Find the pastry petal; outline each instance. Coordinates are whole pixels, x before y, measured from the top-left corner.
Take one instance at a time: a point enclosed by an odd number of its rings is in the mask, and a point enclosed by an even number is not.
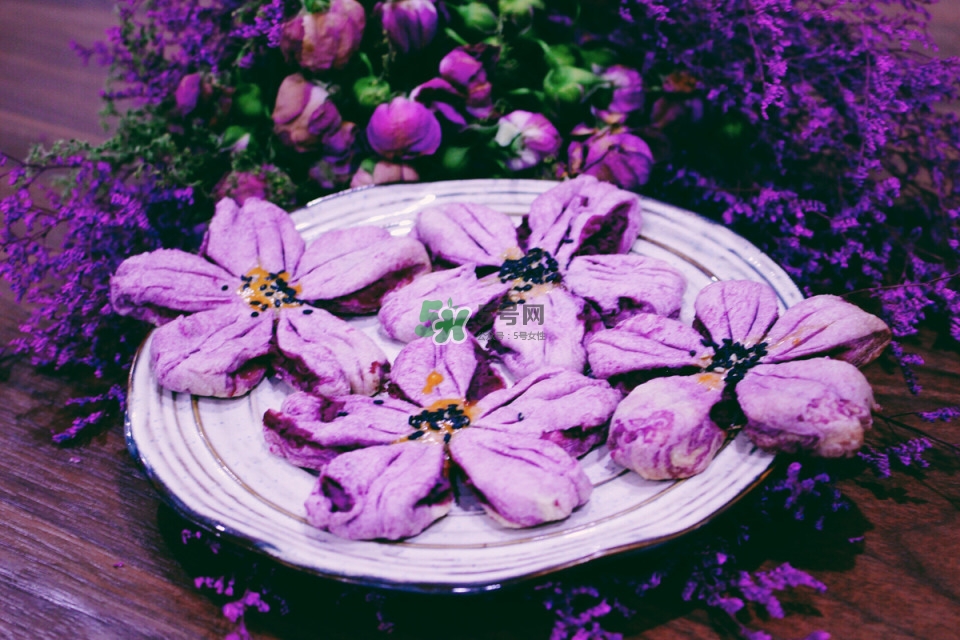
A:
[[[592,485],[577,461],[556,444],[539,438],[479,428],[469,428],[455,435],[450,444],[450,455],[466,474],[472,486],[479,494],[484,508],[490,516],[503,525],[509,527],[526,527],[566,518],[573,510],[588,500],[592,490]]]
[[[871,411],[876,407],[869,382],[856,367],[846,362],[824,358],[808,360],[757,366],[749,370],[736,389],[739,403],[748,421],[744,430],[754,443],[766,449],[790,452],[806,450],[825,457],[852,456],[863,445],[864,431],[872,425]]]
[[[493,392],[477,402],[476,409],[478,416],[473,422],[477,426],[504,432],[544,438],[559,445],[572,456],[582,455],[599,442],[605,426],[622,396],[605,381],[587,377],[562,368],[543,369],[517,382],[513,387]]]
[[[639,313],[649,313],[676,318],[679,314],[686,283],[684,276],[664,261],[633,254],[627,255],[615,254],[583,256],[574,257],[562,279],[572,293],[593,302],[599,307],[606,326],[610,327],[623,320]]]
[[[371,395],[379,391],[385,370],[389,367],[386,355],[366,334],[324,310],[303,306],[281,308],[277,328],[277,345],[281,355],[275,363],[275,368],[281,376],[291,384],[301,390],[330,397],[351,394]]]
[[[430,264],[426,250],[420,242],[410,237],[395,237],[382,227],[366,226],[335,230],[324,233],[309,245],[300,263],[293,281],[301,287],[300,298],[310,301],[323,300],[329,310],[344,313],[370,313],[378,310],[383,296],[389,291],[410,281],[418,274],[429,270]]]
[[[254,268],[259,267],[271,273],[294,272],[303,253],[305,244],[288,213],[274,204],[255,198],[248,198],[240,208],[232,199],[226,198],[218,202],[201,247],[201,253],[236,276],[244,275]]]
[[[251,317],[251,309],[238,298],[236,303],[178,318],[154,331],[150,352],[151,365],[161,385],[173,391],[205,396],[232,397],[244,394],[259,383],[266,373],[273,331],[272,313]]]
[[[574,179],[564,182],[537,197],[531,205],[528,222],[531,232],[527,242],[528,248],[539,247],[551,253],[565,269],[574,255],[626,253],[638,237],[641,223],[641,205],[639,196],[587,175],[582,175]]]
[[[508,257],[516,258],[523,254],[518,246],[516,229],[509,216],[483,205],[456,203],[424,210],[418,215],[414,231],[415,236],[427,247],[434,258],[457,265],[470,264],[499,267]]]
[[[713,352],[709,347],[704,346],[702,336],[691,328],[676,320],[651,314],[639,314],[619,323],[612,329],[601,330],[591,334],[585,339],[585,347],[592,375],[603,378],[635,371],[646,371],[660,369],[678,369],[691,366],[703,367],[710,362]]]
[[[707,286],[699,292],[695,302],[696,317],[716,344],[722,344],[725,338],[750,348],[760,342],[770,327],[777,320],[778,310],[776,294],[768,285],[752,281],[739,280],[715,282]]]
[[[297,392],[285,398],[280,410],[268,410],[263,417],[265,439],[271,452],[285,458],[297,466],[321,470],[334,458],[345,452],[366,447],[393,443],[412,432],[408,419],[410,415],[419,411],[418,407],[394,398],[381,398],[379,404],[364,396],[346,396],[334,399],[319,397],[303,392]]]
[[[412,283],[392,291],[384,296],[378,317],[385,334],[394,339],[407,342],[420,338],[415,330],[420,326],[431,327],[433,320],[421,319],[425,309],[424,302],[440,303],[445,306],[450,302],[458,308],[465,307],[471,310],[469,325],[473,328],[484,321],[480,311],[496,305],[512,285],[508,283],[502,283],[495,275],[480,279],[476,277],[474,265],[470,264],[448,270],[434,272],[419,276]]]
[[[610,435],[607,443],[614,461],[634,471],[644,478],[654,480],[686,478],[704,471],[725,441],[725,433],[710,417],[711,408],[722,398],[722,380],[718,374],[702,374],[698,376],[658,378],[638,386],[620,403],[611,420]]]
[[[445,455],[443,446],[411,442],[352,451],[337,457],[326,466],[305,505],[309,523],[341,537],[358,540],[375,539],[397,540],[418,534],[433,522],[448,513],[452,505],[452,492],[443,472]]]
[[[836,296],[828,295],[818,295],[804,300],[787,310],[773,326],[766,337],[768,354],[762,361],[773,363],[809,357],[825,355],[848,362],[859,367],[877,358],[891,340],[891,330],[881,319]]]
[[[502,360],[514,376],[521,377],[528,375],[544,367],[559,366],[581,374],[586,363],[586,354],[582,343],[585,331],[583,317],[584,301],[560,288],[554,288],[545,293],[529,298],[524,303],[528,305],[544,305],[540,316],[543,320],[542,326],[531,321],[521,325],[522,316],[508,319],[505,314],[498,315],[494,322],[494,332],[505,334],[502,339],[498,337],[499,344],[502,349]],[[524,339],[514,335],[522,329],[527,333],[543,333],[544,339]],[[522,310],[523,305],[517,305],[518,310]]]
[[[420,338],[407,344],[397,356],[391,369],[391,381],[407,399],[425,408],[441,400],[461,401],[466,399],[477,368],[476,341],[469,335],[467,340],[458,343],[451,340],[439,345],[430,337]]]
[[[190,313],[209,310],[238,301],[239,279],[221,267],[196,255],[173,249],[163,249],[133,256],[122,262],[110,280],[110,298],[113,309],[121,315],[127,315],[159,325],[169,321],[180,312]]]

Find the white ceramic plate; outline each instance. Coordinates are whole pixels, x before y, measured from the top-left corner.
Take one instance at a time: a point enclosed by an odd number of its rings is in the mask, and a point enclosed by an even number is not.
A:
[[[260,421],[266,408],[278,408],[290,388],[269,379],[245,397],[229,400],[192,397],[160,389],[145,358],[137,357],[131,373],[126,433],[129,447],[158,488],[178,510],[202,526],[264,552],[282,562],[327,577],[357,583],[423,591],[467,592],[494,589],[505,583],[544,574],[603,556],[651,545],[698,527],[758,483],[772,462],[773,456],[755,449],[743,435],[728,443],[705,473],[682,482],[650,482],[616,467],[603,447],[586,455],[582,462],[596,487],[590,501],[566,520],[530,529],[506,529],[469,506],[459,507],[418,536],[403,542],[349,541],[306,525],[304,504],[316,477],[267,452]],[[686,211],[645,199],[642,234],[632,251],[666,260],[682,271],[689,283],[681,319],[691,321],[693,298],[701,288],[714,279],[749,279],[769,283],[776,291],[785,309],[803,298],[788,276],[756,247],[721,226]],[[388,228],[395,235],[407,234],[419,209],[447,202],[480,202],[519,218],[536,196],[553,186],[551,182],[524,180],[479,180],[364,188],[324,198],[293,214],[299,229],[308,242],[326,230],[370,223]],[[376,317],[351,320],[372,336],[392,359],[402,346],[378,335]]]

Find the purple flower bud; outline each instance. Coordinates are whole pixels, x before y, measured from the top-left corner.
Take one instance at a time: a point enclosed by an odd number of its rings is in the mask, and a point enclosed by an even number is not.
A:
[[[180,81],[174,95],[177,107],[182,115],[187,115],[195,109],[200,95],[202,77],[202,73],[196,72],[184,76]]]
[[[345,185],[350,180],[353,167],[353,153],[356,134],[356,125],[351,122],[344,122],[337,131],[327,136],[323,142],[323,156],[309,171],[309,175],[325,189],[336,189]]]
[[[367,137],[371,147],[378,153],[388,159],[411,158],[422,155],[432,155],[438,148],[441,142],[441,131],[439,122],[432,112],[422,104],[403,97],[396,97],[390,103],[378,105],[371,117],[367,129]]]
[[[323,71],[331,69],[342,69],[360,46],[366,19],[363,7],[355,0],[332,0],[328,9],[323,12],[311,13],[304,11],[287,22],[283,26],[280,46],[286,57],[294,59],[304,68],[314,71]]]
[[[541,114],[517,110],[499,119],[495,141],[502,147],[509,147],[512,157],[507,160],[507,167],[512,171],[518,171],[535,166],[549,156],[555,155],[559,151],[561,144],[560,134],[551,122]]]
[[[312,150],[340,131],[342,119],[335,105],[328,100],[329,94],[324,86],[309,82],[299,73],[287,77],[281,82],[272,116],[275,124],[274,130],[283,142],[301,152]]]
[[[613,86],[613,96],[607,109],[598,114],[606,123],[613,124],[623,122],[628,114],[642,109],[644,105],[644,96],[642,76],[637,70],[620,65],[613,65],[601,74],[601,78]]]
[[[440,76],[458,89],[465,99],[466,109],[470,114],[478,118],[487,118],[493,113],[492,97],[492,87],[488,79],[484,65],[479,58],[486,53],[485,49],[479,48],[473,54],[461,47],[452,51],[441,60],[439,66]]]
[[[422,49],[431,43],[436,34],[438,15],[433,0],[390,0],[378,5],[384,31],[390,41],[400,52],[405,53]]]
[[[635,190],[647,182],[653,163],[652,153],[646,142],[640,138],[623,130],[616,131],[602,130],[583,142],[572,142],[568,149],[570,174],[587,174],[629,190]]]

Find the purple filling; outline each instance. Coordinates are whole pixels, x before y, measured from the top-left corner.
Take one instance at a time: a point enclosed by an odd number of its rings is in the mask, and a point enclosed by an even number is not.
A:
[[[375,313],[380,309],[383,296],[394,289],[412,282],[414,276],[423,270],[423,266],[419,264],[392,272],[387,276],[356,292],[336,298],[328,300],[319,301],[316,305],[334,314],[361,315]]]

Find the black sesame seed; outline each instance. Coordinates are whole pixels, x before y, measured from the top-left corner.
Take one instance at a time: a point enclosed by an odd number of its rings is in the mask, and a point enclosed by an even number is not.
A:
[[[449,443],[451,439],[451,435],[450,433],[446,433],[443,439],[445,443]]]
[[[263,284],[265,285],[260,285],[259,290],[262,291],[266,290],[267,289],[267,285]]]
[[[304,309],[303,312],[304,315],[309,315],[313,313],[313,310],[311,309]],[[381,403],[382,403],[382,401],[378,401]]]
[[[267,291],[263,294],[267,297],[272,297],[274,294],[274,292],[272,291]]]
[[[223,285],[221,288],[222,291],[227,291],[229,288],[229,286],[227,285]]]
[[[344,411],[341,411],[337,413],[337,417],[344,417],[348,415],[348,413]]]
[[[518,413],[518,417],[517,420],[520,421],[524,420],[524,416],[521,411],[521,413]]]
[[[691,350],[688,352],[691,357],[696,355],[696,351],[695,350]]]
[[[372,402],[376,405],[380,405],[384,404],[384,400],[380,399],[376,399]],[[305,310],[305,313],[308,313],[306,312],[310,310]]]
[[[259,313],[255,311],[251,313],[251,317],[255,318],[259,316]]]
[[[423,436],[426,433],[423,431],[416,431],[408,436],[409,441],[410,440],[415,440]]]

